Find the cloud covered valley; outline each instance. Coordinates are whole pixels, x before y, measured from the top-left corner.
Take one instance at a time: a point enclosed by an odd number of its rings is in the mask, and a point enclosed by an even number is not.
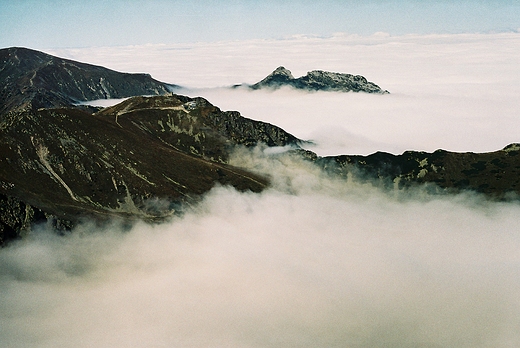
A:
[[[216,186],[196,205],[186,206],[183,214],[163,224],[123,226],[116,221],[103,227],[87,223],[60,237],[47,226],[39,226],[29,237],[0,250],[0,345],[8,347],[93,347],[514,347],[520,345],[520,206],[517,201],[497,202],[473,193],[430,195],[425,186],[393,191],[348,178],[331,177],[312,164],[285,153],[258,148],[236,151],[230,163],[270,177],[272,186],[262,193],[239,192],[229,187]],[[223,110],[239,110],[243,116],[276,124],[299,138],[315,142],[308,148],[320,155],[361,154],[385,151],[397,154],[407,150],[494,151],[519,140],[520,33],[499,34],[372,36],[295,37],[282,40],[258,40],[204,44],[162,45],[46,50],[53,54],[128,72],[148,72],[158,80],[185,86],[178,93],[204,97]],[[282,64],[298,77],[313,69],[360,74],[391,92],[387,95],[325,92],[306,93],[289,89],[256,91],[223,88],[237,83],[255,83]]]
[[[498,150],[518,140],[517,131],[520,127],[517,100],[519,92],[520,70],[517,63],[520,58],[520,37],[518,33],[392,36],[380,33],[370,36],[340,34],[330,37],[294,37],[281,40],[251,40],[169,45],[154,45],[46,50],[51,54],[104,66],[121,71],[150,73],[156,79],[186,87],[177,93],[204,97],[223,110],[239,110],[243,116],[275,124],[302,139],[313,140],[318,144],[312,150],[321,155],[354,154],[368,154],[377,151],[385,151],[397,154],[407,150],[430,151],[436,150],[485,152]],[[316,69],[362,75],[382,88],[391,91],[391,95],[367,95],[360,93],[304,93],[300,91],[284,90],[274,92],[238,90],[220,88],[242,83],[254,84],[279,66],[285,66],[296,78]]]
[[[273,174],[273,187],[262,194],[240,193],[227,187],[216,187],[200,203],[169,223],[153,226],[140,223],[128,230],[116,225],[101,229],[88,225],[81,226],[69,235],[60,237],[42,227],[28,239],[14,244],[0,253],[3,266],[0,275],[2,290],[0,303],[2,343],[11,347],[93,346],[272,347],[283,346],[320,347],[512,347],[519,343],[519,272],[518,203],[488,203],[473,195],[431,196],[421,191],[383,191],[368,184],[331,178],[310,165],[287,155],[265,155],[242,153],[233,162]]]

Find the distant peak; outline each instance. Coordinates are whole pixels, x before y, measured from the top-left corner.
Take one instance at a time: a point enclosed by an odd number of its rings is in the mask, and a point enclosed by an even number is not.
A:
[[[382,89],[374,83],[370,82],[364,77],[360,75],[355,75],[318,70],[313,70],[309,72],[304,76],[298,78],[294,78],[291,72],[283,66],[279,66],[269,75],[258,83],[248,86],[252,89],[270,88],[274,89],[286,86],[290,86],[299,89],[310,91],[324,91],[361,92],[383,94],[388,94],[389,92]]]
[[[291,79],[295,79],[294,78],[291,72],[291,71],[282,66],[281,66],[277,68],[270,74],[273,75],[282,75],[287,77]]]
[[[266,87],[276,88],[286,84],[290,84],[294,79],[291,72],[281,65],[265,78],[259,82],[249,87],[253,89],[258,89]]]

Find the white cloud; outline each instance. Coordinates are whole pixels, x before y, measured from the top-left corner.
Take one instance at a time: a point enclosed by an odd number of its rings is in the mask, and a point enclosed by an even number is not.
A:
[[[238,110],[246,117],[273,123],[302,138],[315,140],[320,146],[314,149],[321,155],[369,153],[379,150],[398,153],[408,150],[433,151],[440,148],[453,151],[492,152],[519,140],[516,129],[520,129],[517,100],[520,90],[520,37],[517,32],[494,34],[422,35],[391,36],[378,34],[373,36],[337,35],[328,38],[310,37],[295,37],[282,40],[257,40],[210,43],[73,49],[48,51],[55,54],[131,72],[150,72],[156,79],[193,88],[186,94],[203,96],[224,110]],[[241,83],[256,83],[281,64],[291,70],[294,76],[300,76],[311,70],[317,69],[362,75],[392,93],[384,96],[374,95],[327,93],[304,94],[287,91],[250,93],[241,90],[227,91],[216,88]],[[326,131],[332,128],[338,129],[333,133]]]
[[[520,208],[517,204],[483,203],[471,196],[430,197],[381,192],[368,186],[327,178],[308,165],[285,157],[267,161],[257,151],[254,162],[245,153],[234,162],[274,174],[274,187],[264,194],[239,193],[229,188],[216,188],[193,210],[180,219],[155,227],[139,224],[126,233],[115,227],[99,232],[88,226],[65,238],[39,233],[31,239],[2,250],[0,278],[0,343],[11,347],[39,346],[112,347],[152,346],[183,347],[295,347],[434,347],[510,347],[520,344],[519,299],[520,293],[517,218]]]
[[[263,194],[240,193],[228,188],[216,188],[182,218],[153,227],[141,223],[125,233],[115,225],[102,231],[85,225],[70,236],[60,237],[42,232],[0,251],[0,345],[12,347],[98,346],[237,347],[512,347],[520,345],[520,270],[518,224],[520,206],[515,203],[492,203],[470,195],[431,197],[419,190],[408,193],[383,192],[366,185],[327,178],[316,169],[287,157],[264,159],[260,149],[253,156],[243,152],[232,163],[272,175],[274,187]],[[319,153],[369,153],[380,149],[396,153],[406,149],[491,151],[518,140],[518,101],[520,74],[520,37],[518,33],[481,35],[371,36],[336,35],[330,38],[298,37],[285,40],[264,40],[195,44],[59,50],[52,53],[125,71],[148,72],[158,79],[195,88],[185,93],[204,96],[224,110],[240,110],[244,116],[271,122],[300,137],[317,141]],[[305,93],[289,90],[251,92],[216,88],[237,83],[258,81],[281,64],[298,76],[314,69],[360,74],[393,93],[389,95]]]

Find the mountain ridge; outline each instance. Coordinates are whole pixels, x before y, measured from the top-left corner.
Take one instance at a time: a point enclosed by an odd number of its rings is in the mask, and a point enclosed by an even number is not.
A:
[[[19,110],[69,106],[81,101],[112,98],[121,98],[139,95],[160,95],[168,93],[178,86],[161,82],[154,79],[148,74],[138,74],[122,73],[99,66],[74,61],[53,56],[42,52],[20,47],[13,47],[0,50],[0,81],[4,81],[0,91],[0,113]]]
[[[287,86],[300,90],[313,91],[357,92],[361,92],[377,94],[389,94],[390,92],[382,89],[374,83],[369,81],[364,77],[360,75],[355,75],[331,72],[320,70],[312,70],[302,77],[296,78],[292,75],[291,71],[282,66],[280,66],[260,81],[252,85],[245,85],[249,88],[254,90],[265,89],[276,89]],[[243,85],[235,85],[234,88],[242,87]]]
[[[265,139],[282,145],[291,143],[295,138],[277,127],[246,119],[236,112],[223,112],[201,98],[195,100],[182,96],[131,97],[122,108],[127,108],[129,103],[139,104],[146,100],[155,100],[172,107],[153,110],[136,109],[120,115],[112,113],[114,109],[104,112],[90,113],[78,108],[39,109],[4,115],[0,127],[2,134],[0,141],[0,194],[5,202],[11,202],[13,216],[0,223],[0,235],[21,235],[23,230],[12,230],[13,221],[18,221],[18,229],[32,222],[54,220],[65,226],[72,226],[86,216],[102,221],[109,217],[130,220],[137,218],[153,221],[159,221],[179,212],[181,204],[190,204],[216,184],[234,186],[237,190],[259,192],[269,186],[268,178],[228,164],[227,159],[234,145],[250,146]],[[233,120],[236,132],[228,135],[218,120]],[[250,128],[256,131],[248,135]]]
[[[182,206],[191,204],[216,185],[228,185],[243,191],[260,192],[270,186],[269,173],[255,173],[229,164],[230,153],[238,147],[253,147],[260,144],[292,148],[287,153],[312,162],[331,175],[365,181],[390,190],[400,190],[419,185],[428,185],[433,193],[449,193],[467,190],[481,193],[491,199],[517,199],[520,192],[520,144],[510,144],[501,150],[487,153],[458,153],[441,150],[432,153],[409,151],[399,155],[379,152],[366,156],[348,155],[321,157],[300,147],[304,141],[274,125],[245,118],[237,111],[223,111],[203,98],[178,95],[168,91],[169,85],[152,79],[147,75],[123,74],[107,69],[88,65],[26,50],[20,52],[33,55],[26,62],[21,54],[6,48],[0,51],[0,75],[4,84],[0,97],[0,245],[29,234],[34,224],[47,223],[59,230],[68,230],[86,218],[99,222],[117,219],[132,223],[136,218],[156,223],[182,212]],[[116,105],[105,108],[92,108],[75,105],[77,99],[107,97],[107,90],[111,96],[138,94]],[[291,72],[281,67],[275,75],[282,80],[294,81]],[[141,96],[151,91],[156,96]],[[5,59],[7,51],[12,55]],[[103,87],[100,81],[108,81]]]
[[[266,177],[227,164],[227,157],[234,146],[253,146],[260,142],[280,147],[299,140],[276,126],[244,118],[237,111],[222,111],[203,98],[192,98],[173,94],[168,90],[173,86],[152,79],[149,75],[119,73],[105,68],[62,59],[29,49],[13,48],[0,50],[0,76],[5,83],[1,92],[0,131],[0,245],[27,234],[34,223],[48,223],[68,230],[86,217],[101,222],[110,219],[160,221],[180,212],[183,204],[190,204],[217,184],[232,186],[239,190],[261,191],[270,185]],[[105,109],[75,105],[78,100],[109,97],[131,97],[118,105]],[[134,95],[157,94],[149,97]]]

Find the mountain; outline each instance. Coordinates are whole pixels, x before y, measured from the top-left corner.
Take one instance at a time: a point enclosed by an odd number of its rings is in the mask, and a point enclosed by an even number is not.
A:
[[[190,204],[216,184],[233,186],[237,189],[259,192],[270,184],[267,178],[227,164],[230,151],[236,145],[251,146],[261,142],[275,147],[298,143],[298,139],[276,126],[244,118],[237,111],[223,112],[203,98],[191,98],[167,92],[171,86],[154,80],[147,75],[119,73],[108,69],[65,60],[27,49],[14,48],[2,50],[2,106],[0,115],[0,244],[28,233],[33,223],[49,223],[66,230],[87,217],[101,222],[113,217],[128,221],[137,218],[153,221],[159,221],[179,212],[181,204]],[[135,95],[163,94],[149,97],[137,96],[107,109],[89,108],[75,105],[80,100]]]
[[[361,92],[381,94],[388,94],[389,92],[381,89],[378,85],[368,81],[365,77],[358,75],[345,74],[316,70],[308,72],[307,75],[298,78],[294,78],[291,72],[284,67],[280,66],[264,79],[248,87],[255,90],[260,89],[276,89],[285,86],[289,86],[298,89],[310,91],[320,91]]]
[[[270,184],[267,178],[227,164],[230,151],[237,145],[251,146],[260,142],[280,146],[298,143],[295,137],[272,125],[244,118],[237,112],[224,112],[202,98],[192,98],[170,94],[165,96],[131,98],[115,106],[92,114],[80,108],[57,108],[32,110],[2,115],[0,146],[0,201],[4,200],[0,234],[0,238],[6,240],[19,235],[32,223],[43,220],[71,227],[87,215],[101,221],[111,216],[126,219],[139,218],[156,222],[175,213],[181,204],[190,203],[217,183],[234,186],[238,190],[261,191]]]
[[[285,154],[310,161],[332,175],[365,181],[393,190],[428,184],[432,192],[457,192],[464,190],[480,192],[493,199],[509,199],[520,193],[520,144],[511,144],[502,150],[488,153],[457,153],[440,150],[432,153],[410,151],[397,155],[379,152],[366,156],[349,155],[322,157],[301,148],[302,141],[274,125],[245,118],[236,111],[223,111],[203,98],[192,98],[167,92],[173,86],[153,80],[149,75],[120,73],[104,68],[62,59],[27,49],[12,48],[0,51],[2,62],[0,73],[2,84],[0,112],[0,245],[28,234],[35,223],[52,224],[57,230],[66,231],[85,219],[102,223],[115,218],[127,223],[139,218],[153,223],[183,212],[182,208],[195,202],[215,185],[229,185],[244,191],[260,192],[270,185],[268,174],[260,174],[229,165],[230,154],[238,146],[252,147],[261,143],[270,146],[290,146],[294,149]],[[110,97],[125,97],[137,95],[107,109],[77,106],[77,101]],[[288,71],[280,69],[270,81],[296,81]]]
[[[377,185],[392,189],[400,189],[429,183],[430,192],[459,192],[464,189],[484,194],[490,198],[501,199],[516,197],[520,194],[520,144],[510,144],[501,150],[487,153],[475,153],[471,152],[461,153],[438,150],[432,153],[413,151],[408,151],[400,155],[378,152],[367,156],[347,155],[319,158],[310,156],[312,161],[332,172],[343,176],[352,175],[359,179],[372,182]]]
[[[177,86],[164,83],[154,80],[149,74],[131,74],[118,72],[102,67],[60,58],[37,51],[25,48],[14,47],[0,50],[0,79],[2,83],[0,87],[0,113],[11,111],[54,107],[69,106],[81,101],[114,98],[121,98],[139,95],[160,95],[168,93]]]

